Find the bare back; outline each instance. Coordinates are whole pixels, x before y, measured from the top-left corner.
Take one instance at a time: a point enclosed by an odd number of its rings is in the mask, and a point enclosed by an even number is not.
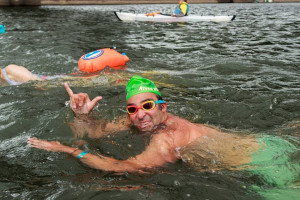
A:
[[[166,134],[163,138],[168,138],[167,145],[160,145],[171,148],[168,150],[163,150],[175,154],[169,156],[175,156],[177,159],[181,159],[199,169],[219,170],[220,169],[239,169],[247,164],[251,162],[251,154],[261,148],[259,144],[253,136],[228,133],[221,131],[216,128],[200,124],[192,123],[179,117],[168,114],[167,127],[163,132]],[[177,151],[172,151],[171,149],[175,149]]]

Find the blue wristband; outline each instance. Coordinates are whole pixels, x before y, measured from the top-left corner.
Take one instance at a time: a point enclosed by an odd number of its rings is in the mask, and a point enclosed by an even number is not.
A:
[[[76,158],[80,159],[88,153],[89,152],[82,151],[81,153],[76,156]]]

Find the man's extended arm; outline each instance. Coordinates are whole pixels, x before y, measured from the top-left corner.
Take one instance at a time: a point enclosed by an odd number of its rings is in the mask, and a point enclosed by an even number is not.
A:
[[[57,141],[52,141],[40,140],[36,138],[29,138],[28,143],[32,147],[54,152],[62,152],[70,154],[73,156],[78,158],[82,155],[85,155],[79,159],[80,161],[89,166],[93,168],[105,171],[124,172],[141,172],[145,169],[150,169],[155,167],[162,166],[168,163],[175,162],[177,159],[175,149],[168,137],[161,135],[153,138],[148,146],[144,152],[134,158],[130,158],[126,160],[118,160],[98,154],[99,155],[94,155],[90,153],[85,154],[85,152],[76,148],[63,145]]]

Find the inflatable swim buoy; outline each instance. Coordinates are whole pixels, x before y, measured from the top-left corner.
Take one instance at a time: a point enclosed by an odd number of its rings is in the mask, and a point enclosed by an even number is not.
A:
[[[106,67],[108,67],[116,69],[126,64],[129,60],[129,58],[123,53],[121,53],[113,49],[109,48],[104,48],[106,49],[100,49],[86,54],[82,56],[81,57],[78,62],[78,66],[80,71],[89,72],[94,72],[102,70]]]

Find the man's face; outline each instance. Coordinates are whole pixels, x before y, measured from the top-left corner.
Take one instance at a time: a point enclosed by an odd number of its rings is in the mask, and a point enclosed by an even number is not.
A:
[[[146,111],[142,109],[138,109],[138,110],[135,114],[129,115],[129,117],[133,125],[137,127],[139,130],[144,132],[147,131],[152,131],[160,124],[165,120],[166,106],[167,105],[163,103],[161,111],[159,108],[159,105],[156,105],[154,109],[147,111]],[[135,95],[131,97],[127,100],[127,106],[131,105],[135,105],[139,107],[146,101],[151,100],[158,101],[157,96],[153,93],[143,93],[141,94]]]

